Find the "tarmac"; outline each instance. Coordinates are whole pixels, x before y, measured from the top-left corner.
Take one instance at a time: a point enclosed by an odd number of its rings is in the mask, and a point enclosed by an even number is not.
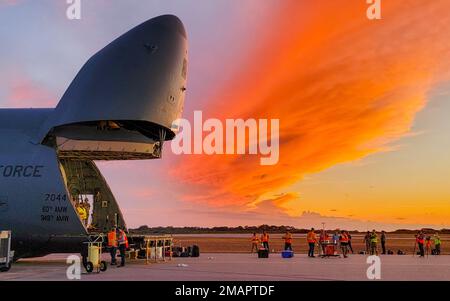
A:
[[[202,254],[197,258],[175,258],[171,261],[156,263],[145,264],[145,261],[133,261],[120,269],[110,265],[105,273],[86,274],[84,270],[81,276],[81,281],[241,281],[334,281],[338,280],[349,281],[367,281],[367,270],[370,265],[366,263],[367,256],[361,255],[351,255],[347,258],[309,258],[305,255],[298,255],[290,259],[283,259],[280,254],[273,254],[267,259],[258,259],[255,254]],[[450,256],[431,256],[425,258],[409,255],[387,255],[381,257],[381,281],[450,281]],[[6,273],[0,273],[0,281],[67,281],[66,272],[69,265],[65,263],[68,254],[54,254],[46,257],[22,260],[14,264],[11,270]]]

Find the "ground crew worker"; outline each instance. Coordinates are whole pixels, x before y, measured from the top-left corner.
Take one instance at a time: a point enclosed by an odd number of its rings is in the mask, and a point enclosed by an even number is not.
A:
[[[420,256],[420,257],[424,257],[424,235],[422,231],[419,231],[419,232],[416,237],[416,242],[419,248]]]
[[[308,257],[314,258],[315,257],[314,254],[315,244],[317,241],[316,235],[314,231],[315,231],[313,227],[310,232],[307,235],[307,241],[309,246]]]
[[[75,208],[77,211],[78,213],[78,207],[80,207],[80,203],[79,200],[74,197],[73,196],[73,200]]]
[[[370,235],[370,254],[373,255],[378,255],[377,245],[378,241],[378,237],[376,232],[374,229]]]
[[[343,258],[347,258],[348,248],[349,239],[347,233],[345,231],[341,231],[341,235],[339,237],[340,244],[343,256],[345,257]]]
[[[333,235],[332,237],[333,241],[333,243],[335,246],[335,248],[337,248],[339,241],[339,233],[337,230]]]
[[[81,205],[85,208],[86,214],[85,225],[88,226],[89,217],[90,213],[91,206],[89,202],[88,198],[85,198],[84,203]]]
[[[267,231],[263,231],[263,233],[261,237],[261,241],[263,245],[263,247],[269,251],[270,250],[269,245],[269,237],[268,233],[265,232]]]
[[[319,237],[319,241],[320,249],[322,254],[320,255],[324,255],[326,252],[326,247],[325,242],[329,240],[329,237],[326,231],[323,229]]]
[[[94,200],[97,202],[101,202],[102,196],[100,191],[97,191],[95,195]]]
[[[251,238],[252,244],[251,254],[252,253],[253,253],[254,248],[258,253],[259,238],[258,238],[256,233],[253,233],[252,240]]]
[[[87,224],[86,219],[87,221],[88,215],[86,209],[81,202],[77,202],[76,206],[77,212],[80,218],[85,225]]]
[[[126,250],[128,247],[128,239],[126,234],[122,229],[118,228],[118,242],[120,255],[121,259],[121,264],[117,267],[121,267],[125,266],[125,254]]]
[[[383,230],[381,234],[381,238],[382,254],[385,255],[386,253],[386,232]]]
[[[440,255],[441,251],[441,241],[440,237],[438,233],[437,233],[433,236],[435,249],[436,250],[435,253],[436,251],[435,255]]]
[[[348,231],[346,231],[346,234],[348,238],[348,250],[353,254],[354,252],[352,246],[352,237]]]
[[[117,230],[114,226],[109,233],[108,233],[107,239],[108,237],[108,246],[110,249],[111,261],[111,265],[115,265],[117,264],[116,257],[118,244],[117,237]]]
[[[288,230],[285,235],[281,238],[285,240],[285,243],[284,250],[288,250],[292,251],[293,250],[292,247],[292,239],[293,241],[292,235]]]
[[[364,237],[364,241],[366,249],[366,254],[369,254],[370,252],[370,233],[368,230],[366,234]]]
[[[426,251],[427,257],[431,252],[431,236],[426,236]]]

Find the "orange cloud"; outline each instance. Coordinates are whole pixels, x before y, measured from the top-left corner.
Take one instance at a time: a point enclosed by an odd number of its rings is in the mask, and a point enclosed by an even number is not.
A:
[[[307,1],[287,0],[274,13],[274,19],[264,23],[264,34],[255,38],[254,47],[242,72],[218,89],[205,117],[234,118],[280,118],[280,163],[275,166],[260,166],[258,156],[187,156],[180,158],[172,172],[182,183],[186,192],[185,200],[223,206],[252,207],[264,201],[263,196],[280,190],[300,180],[307,174],[319,172],[339,163],[352,161],[386,149],[391,142],[409,133],[416,115],[427,104],[427,94],[434,85],[447,79],[450,55],[450,33],[445,25],[450,24],[450,1],[383,1],[383,20],[369,21],[366,17],[366,1]],[[273,202],[287,211],[293,195],[288,194],[290,200]]]

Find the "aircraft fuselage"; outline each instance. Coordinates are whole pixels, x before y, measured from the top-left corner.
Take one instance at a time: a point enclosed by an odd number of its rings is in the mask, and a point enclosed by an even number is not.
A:
[[[127,229],[121,211],[106,181],[94,163],[96,161],[157,159],[161,157],[163,143],[174,138],[173,122],[181,116],[184,105],[187,77],[187,35],[182,23],[176,16],[164,15],[147,21],[119,37],[94,55],[81,69],[55,108],[49,109],[0,109],[0,230],[12,230],[13,247],[18,257],[30,257],[60,252],[79,252],[90,233],[105,233],[115,226]],[[81,199],[87,202],[89,196],[92,208],[86,220],[79,211]]]
[[[80,220],[68,196],[66,187],[62,178],[55,149],[39,144],[32,144],[31,139],[33,128],[31,115],[45,115],[48,110],[0,110],[0,127],[0,135],[2,139],[0,143],[0,229],[13,229],[13,249],[24,256],[42,253],[46,254],[51,249],[55,251],[71,248],[67,244],[67,236],[85,238],[87,233]],[[10,124],[7,130],[5,123]],[[14,130],[13,123],[17,124]]]

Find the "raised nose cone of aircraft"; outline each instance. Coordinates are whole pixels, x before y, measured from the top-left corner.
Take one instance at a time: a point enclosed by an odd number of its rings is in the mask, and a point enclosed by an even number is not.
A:
[[[184,37],[186,38],[187,36],[185,28],[183,24],[180,19],[176,16],[172,15],[164,15],[157,17],[150,20],[146,22],[150,26],[160,26],[166,28],[167,31],[175,31],[179,33]]]
[[[73,124],[83,125],[103,121],[114,121],[123,127],[130,129],[137,129],[147,137],[154,138],[159,131],[165,130],[167,140],[172,139],[175,135],[171,128],[174,121],[180,117],[184,104],[187,76],[187,44],[186,31],[182,22],[178,17],[171,15],[164,15],[149,20],[141,24],[119,37],[97,53],[85,64],[69,87],[49,120],[40,132],[40,141],[52,134],[52,129]]]

